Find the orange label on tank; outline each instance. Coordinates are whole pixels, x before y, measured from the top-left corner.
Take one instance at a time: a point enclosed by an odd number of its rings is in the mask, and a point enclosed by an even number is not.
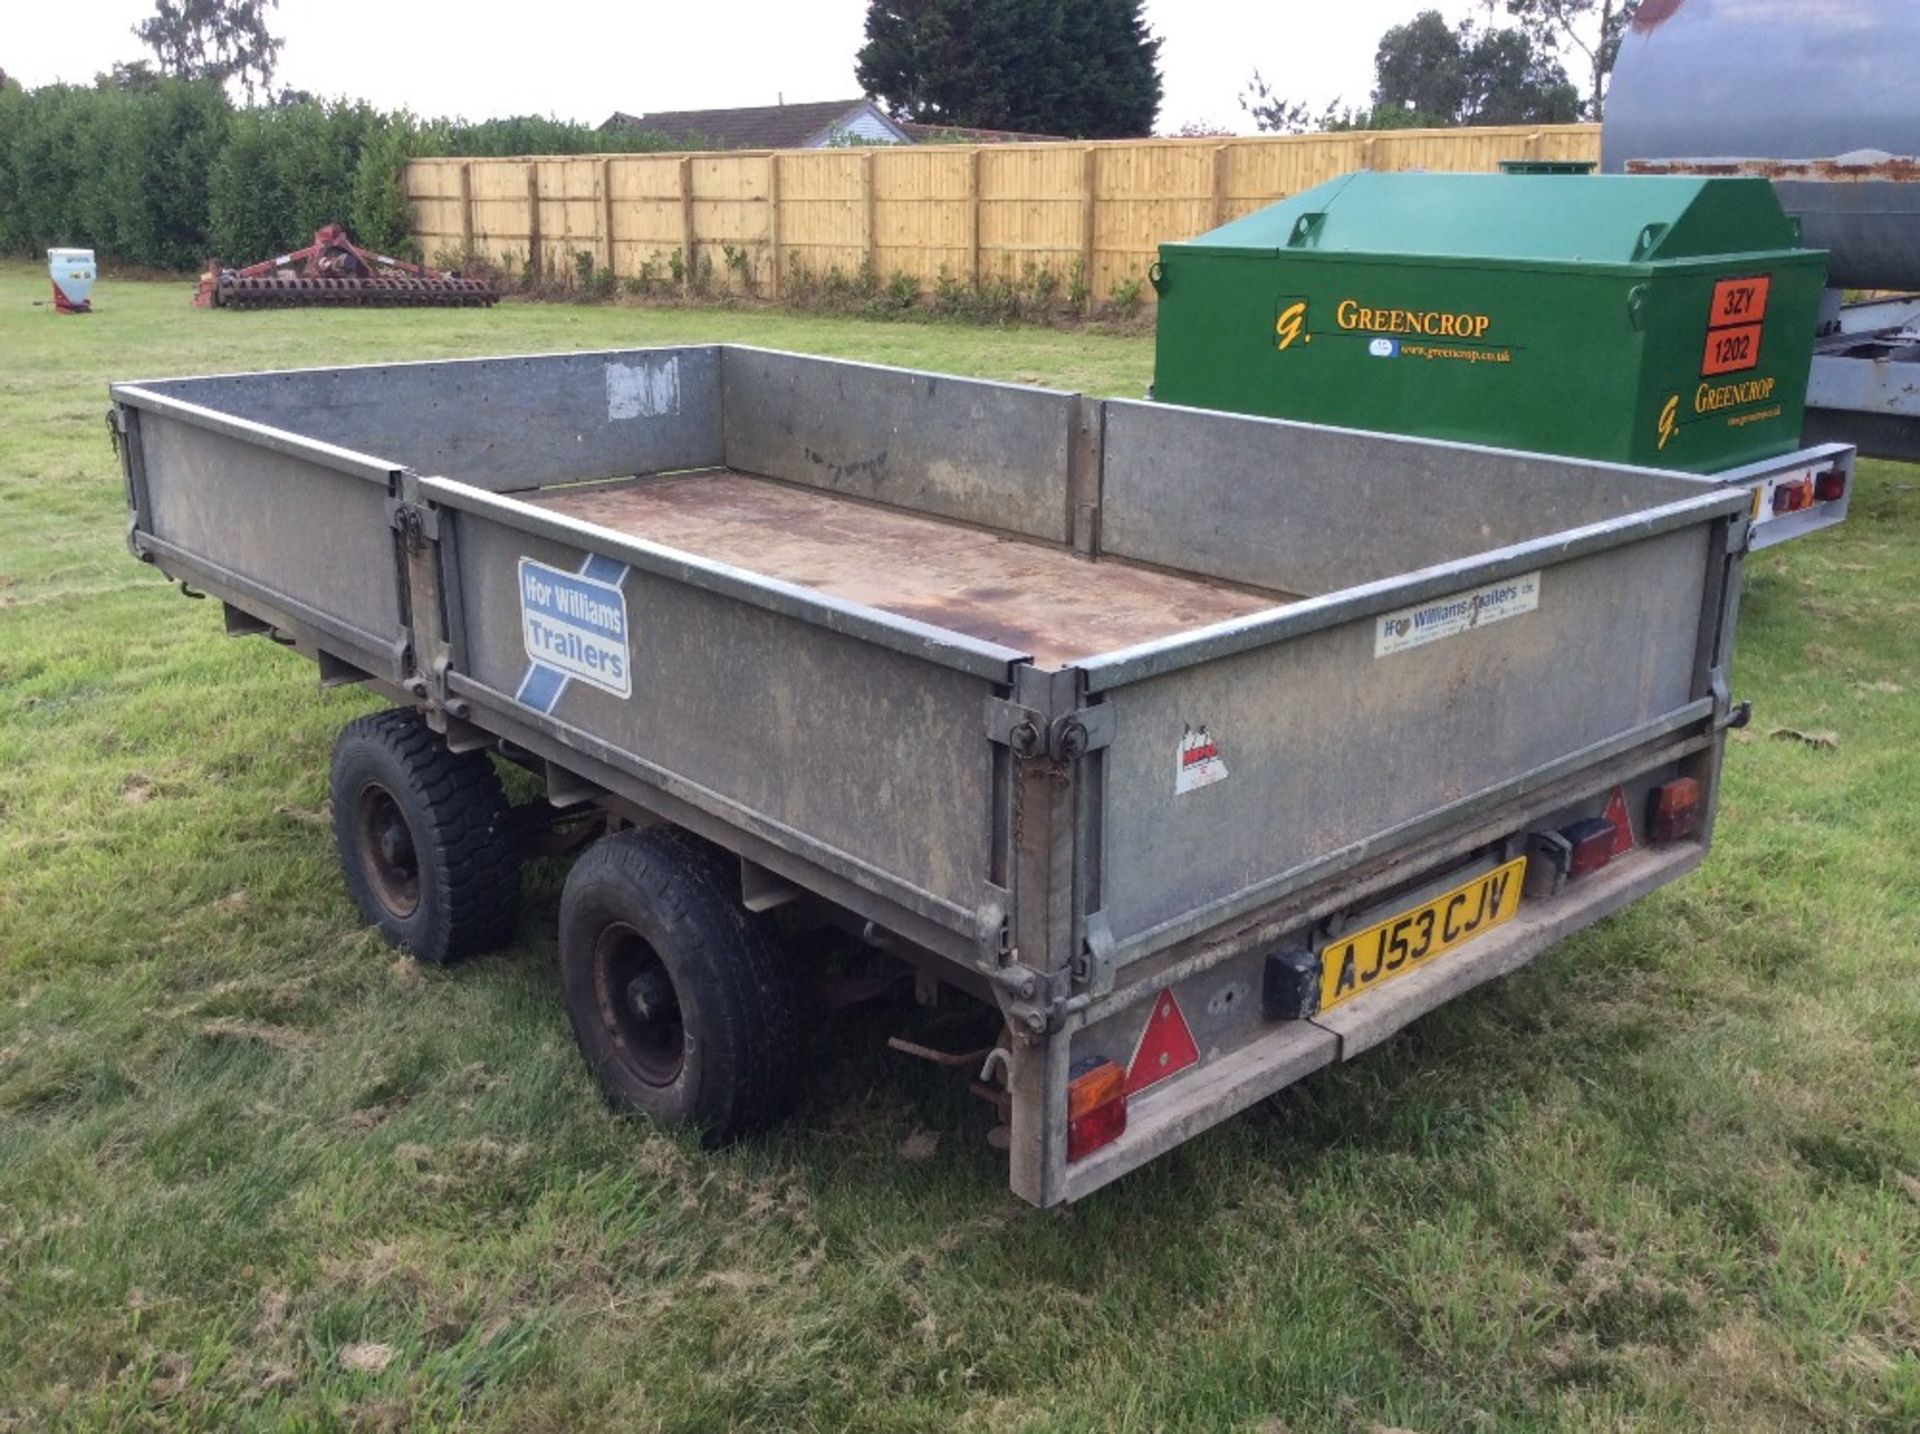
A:
[[[1761,323],[1708,330],[1701,368],[1702,377],[1751,370],[1758,364],[1762,327]]]
[[[1714,287],[1709,320],[1709,328],[1759,323],[1764,317],[1770,290],[1770,276],[1762,276],[1721,280]]]

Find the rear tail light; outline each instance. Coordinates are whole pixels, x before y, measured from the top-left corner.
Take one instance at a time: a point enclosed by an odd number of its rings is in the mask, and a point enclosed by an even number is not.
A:
[[[1614,824],[1602,816],[1582,820],[1562,829],[1561,834],[1571,847],[1566,874],[1569,880],[1579,878],[1607,864],[1614,855],[1618,831]]]
[[[1697,779],[1685,776],[1657,786],[1649,792],[1647,828],[1655,842],[1671,842],[1691,836],[1698,825],[1700,788]]]
[[[1117,1139],[1126,1129],[1125,1071],[1116,1063],[1111,1061],[1087,1062],[1087,1068],[1072,1075],[1068,1087],[1067,1160],[1075,1161]]]
[[[1835,467],[1817,475],[1814,481],[1814,496],[1817,501],[1824,502],[1834,501],[1844,496],[1847,488],[1847,475],[1844,469]]]
[[[1778,483],[1773,489],[1771,502],[1773,511],[1776,515],[1800,511],[1811,506],[1814,499],[1814,480],[1803,477]]]

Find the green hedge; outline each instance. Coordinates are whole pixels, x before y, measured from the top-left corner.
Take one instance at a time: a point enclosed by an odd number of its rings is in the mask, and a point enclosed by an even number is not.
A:
[[[92,247],[103,260],[170,270],[196,269],[210,255],[245,264],[300,246],[325,222],[343,221],[361,244],[403,255],[412,248],[398,179],[406,159],[415,155],[498,155],[667,149],[662,137],[626,132],[612,135],[551,119],[524,117],[472,123],[381,112],[363,103],[292,97],[261,106],[236,107],[216,85],[164,79],[137,87],[52,85],[30,91],[0,83],[0,252],[36,254],[55,246]]]

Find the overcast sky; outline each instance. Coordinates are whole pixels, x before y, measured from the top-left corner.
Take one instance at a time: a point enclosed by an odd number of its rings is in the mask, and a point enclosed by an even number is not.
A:
[[[423,113],[474,118],[532,112],[597,123],[614,110],[682,109],[830,99],[858,94],[853,57],[863,38],[865,0],[738,0],[708,4],[580,1],[545,5],[438,4],[425,0],[284,0],[270,23],[285,42],[276,83]],[[1456,18],[1479,7],[1469,0],[1149,0],[1145,13],[1164,42],[1161,55],[1165,94],[1158,127],[1164,133],[1196,120],[1235,130],[1251,129],[1236,99],[1256,65],[1280,94],[1320,105],[1337,97],[1363,103],[1371,86],[1373,51],[1381,31],[1427,7]],[[0,0],[0,68],[30,87],[58,79],[86,83],[98,72],[145,53],[130,26],[153,10],[152,0]]]

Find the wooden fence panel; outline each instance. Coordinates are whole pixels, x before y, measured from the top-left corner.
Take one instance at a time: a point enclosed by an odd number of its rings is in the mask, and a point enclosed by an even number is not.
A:
[[[954,146],[926,146],[874,153],[875,205],[875,267],[882,277],[898,273],[910,274],[925,288],[933,288],[943,272],[953,281],[964,282],[970,279],[971,151]]]
[[[784,152],[780,157],[780,181],[782,263],[787,272],[821,276],[835,269],[848,276],[858,272],[866,258],[865,213],[863,183],[865,151],[848,148]]]
[[[623,278],[641,275],[643,265],[652,264],[652,273],[664,283],[669,271],[667,256],[680,249],[684,241],[678,158],[672,155],[639,155],[609,159],[615,231],[612,268]]]
[[[497,259],[513,254],[523,261],[528,257],[531,233],[528,202],[527,161],[484,159],[471,161],[474,245],[478,251]],[[457,243],[457,236],[447,235],[448,242]],[[430,249],[434,246],[423,241],[423,246]]]
[[[1081,226],[1084,207],[1085,145],[1051,144],[1047,145],[983,147],[980,157],[979,238],[981,277],[1020,281],[1029,265],[1065,279],[1082,250]]]
[[[1218,145],[1166,144],[1100,149],[1097,173],[1094,263],[1090,277],[1095,301],[1110,297],[1125,282],[1139,283],[1157,255],[1157,245],[1170,236],[1191,236],[1217,226],[1215,184]]]
[[[1063,295],[1080,265],[1093,303],[1141,281],[1160,243],[1187,238],[1356,168],[1492,171],[1502,159],[1597,160],[1598,126],[1575,125],[1001,146],[955,146],[410,161],[402,179],[414,234],[429,257],[470,247],[484,255],[521,262],[534,252],[555,275],[572,276],[580,252],[623,279],[647,266],[664,283],[676,251],[688,265],[710,266],[713,286],[776,294],[799,274],[856,276],[869,263],[882,283],[901,273],[930,288],[943,272],[960,282],[1051,274]]]
[[[599,156],[587,158],[542,159],[534,162],[539,214],[539,261],[546,272],[561,276],[574,274],[576,253],[598,254],[603,244],[601,170]]]
[[[692,232],[695,242],[691,261],[703,267],[715,288],[737,291],[757,288],[771,275],[768,166],[765,152],[695,155],[692,164]]]

